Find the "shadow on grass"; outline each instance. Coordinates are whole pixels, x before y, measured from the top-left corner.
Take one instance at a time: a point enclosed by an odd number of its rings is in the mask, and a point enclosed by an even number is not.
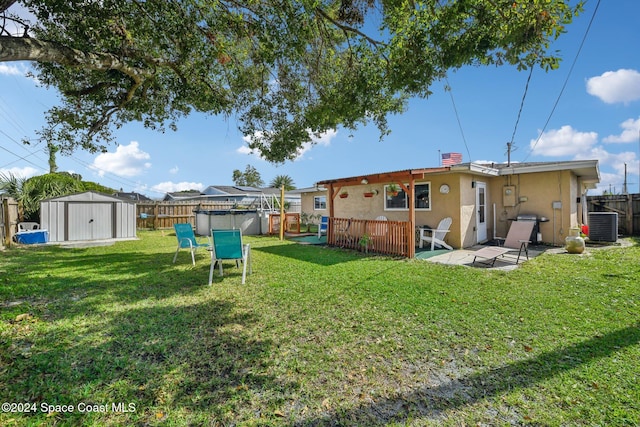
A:
[[[291,258],[299,261],[312,263],[325,266],[335,265],[360,259],[364,256],[354,251],[349,251],[323,246],[321,247],[313,245],[302,245],[291,242],[289,243],[265,246],[251,247],[254,250],[277,256]]]
[[[0,361],[6,368],[0,379],[4,398],[9,401],[29,401],[76,405],[80,402],[133,402],[138,409],[132,414],[97,414],[63,413],[50,417],[40,413],[30,415],[53,423],[54,419],[67,425],[102,424],[111,415],[119,425],[145,425],[158,421],[155,414],[170,412],[184,414],[194,418],[183,420],[184,424],[198,425],[198,419],[224,420],[231,414],[237,415],[247,410],[251,397],[266,391],[275,399],[287,394],[291,386],[266,374],[273,343],[250,336],[247,332],[257,320],[253,315],[235,312],[233,304],[221,301],[207,301],[203,303],[135,308],[120,312],[105,312],[103,321],[92,320],[90,324],[83,324],[82,319],[53,327],[28,345],[16,339]]]
[[[485,398],[492,398],[504,392],[529,387],[562,373],[611,355],[625,348],[640,343],[640,323],[586,341],[532,358],[449,381],[442,382],[434,387],[423,387],[411,392],[397,395],[372,403],[311,419],[306,419],[290,424],[294,426],[371,425],[385,425],[389,423],[404,423],[419,417],[430,418],[437,421],[445,411],[455,409],[474,404]]]
[[[63,299],[68,296],[78,297],[75,293],[79,292],[84,295],[98,293],[108,293],[112,296],[128,302],[155,296],[164,298],[173,293],[182,294],[194,291],[193,287],[206,286],[208,280],[209,258],[208,252],[203,250],[196,254],[197,263],[195,267],[191,265],[191,258],[188,252],[180,255],[176,264],[172,263],[174,252],[142,252],[125,248],[115,253],[112,248],[107,252],[96,253],[95,249],[62,249],[54,247],[43,247],[36,250],[29,250],[28,257],[19,251],[8,252],[4,260],[2,281],[4,286],[0,289],[0,300],[10,301],[16,299],[36,300],[41,299]]]

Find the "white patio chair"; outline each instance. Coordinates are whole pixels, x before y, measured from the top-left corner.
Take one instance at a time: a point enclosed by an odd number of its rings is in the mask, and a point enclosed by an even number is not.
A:
[[[452,223],[452,217],[446,217],[441,220],[438,225],[436,229],[425,228],[421,228],[420,231],[419,247],[423,249],[423,242],[431,242],[431,251],[435,250],[435,246],[439,246],[450,250],[454,249],[444,241],[446,234],[450,231],[450,227]]]

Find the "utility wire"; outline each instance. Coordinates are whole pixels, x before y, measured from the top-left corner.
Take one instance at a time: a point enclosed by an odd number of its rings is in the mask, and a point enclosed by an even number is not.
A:
[[[445,76],[446,87],[450,97],[454,111],[463,142],[465,146],[470,163],[471,157],[469,149],[464,133],[461,122],[456,105],[453,95],[452,88],[449,82],[447,77]]]
[[[21,160],[26,161],[40,170],[48,171],[48,168],[44,168],[29,160],[28,157],[35,156],[37,151],[32,152],[27,149],[4,131],[0,129],[0,134],[2,134],[29,152],[29,154],[22,156],[7,149],[7,148],[0,146],[1,149],[16,157],[17,159],[4,165],[0,165],[0,169],[5,168]],[[83,166],[83,167],[89,171],[98,171],[124,179],[124,181],[108,176],[102,176],[113,181],[114,181],[122,185],[131,186],[136,186],[139,184],[134,181],[128,180],[110,172],[89,164],[73,156],[67,156],[72,160]],[[42,159],[36,157],[38,160],[43,161]]]
[[[598,8],[600,4],[600,0],[598,0],[593,13],[579,47],[560,92],[546,121],[544,126],[540,132],[535,142],[529,151],[529,152],[522,161],[526,161],[533,151],[541,139],[551,119],[567,85],[572,72],[574,68],[581,51],[585,43],[588,34],[595,18]]]
[[[136,182],[120,176],[111,172],[105,170],[93,165],[87,163],[73,156],[67,156],[72,160],[81,165],[86,169],[91,172],[98,171],[103,173],[102,177],[109,179],[122,185],[135,187],[139,184]],[[115,177],[108,176],[106,175],[112,175]]]
[[[19,160],[23,160],[41,170],[48,170],[36,164],[27,158],[28,157],[34,155],[35,155],[35,153],[31,153],[27,156],[21,156],[9,150],[4,147],[0,146],[0,150],[1,149],[18,158]],[[5,166],[0,166],[0,168],[3,168],[15,162],[11,162]]]
[[[518,112],[516,121],[510,142],[510,147],[513,147],[514,141],[521,115],[528,90],[533,71],[534,66],[531,66],[529,74],[526,83],[524,92],[521,101],[520,107]]]

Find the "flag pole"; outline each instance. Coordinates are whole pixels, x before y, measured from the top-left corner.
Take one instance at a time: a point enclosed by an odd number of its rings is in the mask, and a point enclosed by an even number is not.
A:
[[[438,150],[438,165],[441,166],[442,166],[441,150]]]

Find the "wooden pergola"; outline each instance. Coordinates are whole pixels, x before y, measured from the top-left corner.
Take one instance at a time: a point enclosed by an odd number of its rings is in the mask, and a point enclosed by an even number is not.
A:
[[[439,173],[445,173],[450,171],[450,167],[445,167],[412,169],[390,172],[370,174],[351,177],[319,181],[316,185],[321,185],[327,187],[329,218],[335,218],[334,205],[335,198],[340,192],[343,187],[365,184],[396,184],[407,194],[409,199],[408,208],[408,220],[410,230],[415,230],[415,207],[413,201],[415,198],[415,182],[425,179],[425,175]],[[416,244],[415,233],[411,232],[408,236],[408,243],[407,254],[412,259],[415,255],[415,248]]]

